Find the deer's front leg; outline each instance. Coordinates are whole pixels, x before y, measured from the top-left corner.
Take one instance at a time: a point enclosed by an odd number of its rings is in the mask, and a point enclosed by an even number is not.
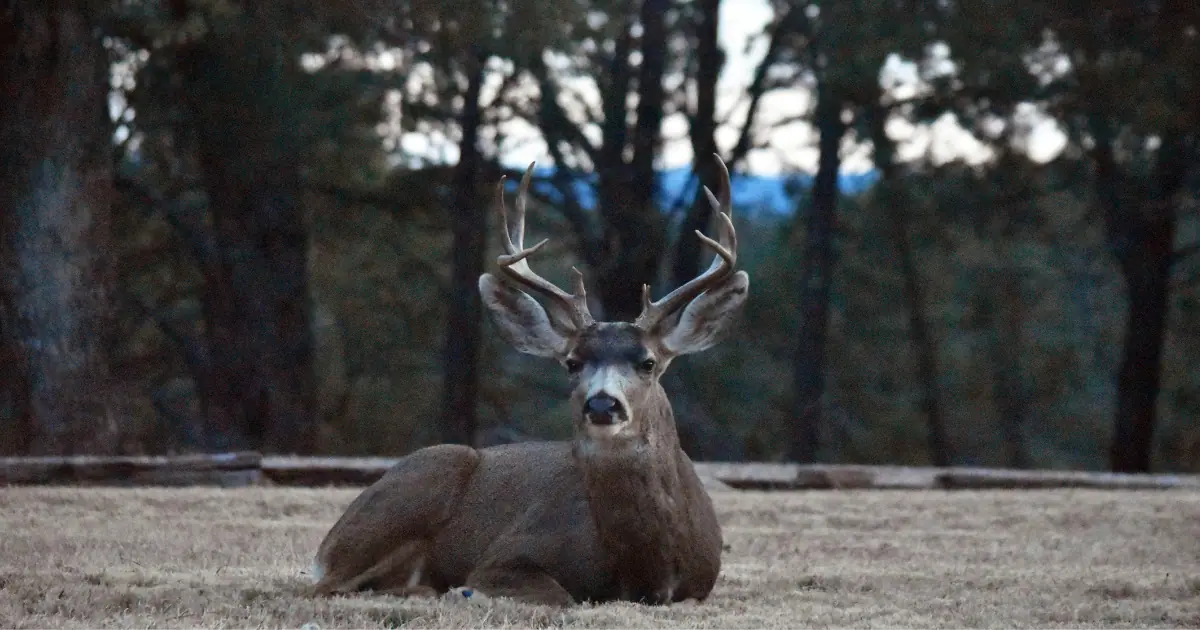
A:
[[[494,562],[488,562],[475,569],[466,579],[465,587],[491,597],[507,597],[529,603],[553,606],[568,606],[576,603],[570,594],[551,576],[547,572],[526,556],[518,556]]]

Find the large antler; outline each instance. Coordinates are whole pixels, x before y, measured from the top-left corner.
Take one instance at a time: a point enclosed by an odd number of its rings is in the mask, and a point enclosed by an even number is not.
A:
[[[737,236],[732,221],[731,187],[728,169],[719,155],[714,154],[722,175],[720,200],[705,186],[704,191],[710,204],[719,216],[720,242],[715,241],[697,230],[696,235],[716,252],[713,262],[705,272],[655,302],[651,302],[649,285],[643,285],[643,310],[634,323],[645,331],[653,331],[674,313],[683,308],[698,296],[727,278],[733,271],[736,262],[737,248]]]
[[[506,253],[498,257],[497,262],[504,277],[525,288],[543,296],[549,300],[548,309],[552,325],[569,334],[581,331],[594,322],[587,305],[586,293],[582,273],[573,267],[575,289],[573,294],[569,294],[533,271],[526,259],[545,245],[549,239],[545,239],[527,249],[524,245],[524,234],[527,192],[535,162],[530,164],[521,180],[515,204],[516,221],[514,226],[509,226],[507,209],[504,197],[504,185],[506,177],[502,176],[497,186],[497,201],[503,225],[503,243]]]

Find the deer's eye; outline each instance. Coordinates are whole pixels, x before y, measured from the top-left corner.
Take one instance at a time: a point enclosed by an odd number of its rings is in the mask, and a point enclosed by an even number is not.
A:
[[[641,371],[645,373],[652,372],[657,365],[655,359],[646,359],[639,363],[637,367]]]
[[[567,369],[570,374],[577,374],[581,370],[583,366],[582,362],[576,359],[566,359],[565,365]]]

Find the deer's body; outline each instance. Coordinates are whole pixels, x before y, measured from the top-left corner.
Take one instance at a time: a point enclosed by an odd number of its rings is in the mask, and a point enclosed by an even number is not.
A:
[[[619,600],[661,604],[708,597],[719,573],[722,542],[720,527],[709,496],[679,443],[670,404],[658,379],[674,357],[712,346],[745,299],[749,280],[744,272],[732,272],[737,242],[729,216],[727,173],[722,204],[709,194],[725,223],[720,244],[700,235],[719,255],[706,273],[656,303],[646,298],[643,315],[634,323],[591,321],[580,277],[571,296],[532,273],[524,259],[542,246],[523,248],[524,200],[528,172],[519,195],[517,230],[505,232],[507,255],[499,258],[504,280],[487,273],[480,278],[480,292],[502,335],[520,351],[561,360],[572,376],[575,437],[571,442],[530,442],[477,449],[454,445],[429,446],[400,460],[388,473],[354,500],[320,545],[316,558],[317,593],[327,594],[366,590],[399,594],[438,593],[462,585],[486,594],[551,604]],[[552,300],[546,310],[524,291],[530,290]]]
[[[438,593],[462,584],[493,595],[515,596],[544,603],[625,600],[665,603],[708,596],[720,568],[721,536],[711,502],[685,455],[680,450],[663,471],[611,486],[582,471],[643,467],[647,458],[661,455],[644,452],[587,455],[585,446],[564,442],[528,442],[477,450],[455,444],[430,447],[404,458],[388,474],[354,501],[320,548],[317,562],[323,573],[320,589],[333,593],[365,589],[403,594],[419,592],[424,587]],[[382,520],[373,510],[393,505],[397,512]],[[378,541],[379,549],[369,549],[355,544],[366,539]],[[676,504],[693,505],[686,516],[677,513]],[[522,584],[505,584],[511,575],[522,575]],[[459,484],[452,492],[445,491],[449,478]],[[396,549],[406,547],[400,558],[388,557]],[[538,475],[527,474],[535,463]],[[381,519],[388,531],[379,530]]]

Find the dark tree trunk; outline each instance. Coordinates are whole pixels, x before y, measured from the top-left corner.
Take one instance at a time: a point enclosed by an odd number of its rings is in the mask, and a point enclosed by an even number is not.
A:
[[[660,146],[664,101],[663,78],[665,70],[667,46],[667,37],[665,21],[670,0],[643,0],[640,21],[642,27],[641,44],[641,62],[638,80],[638,99],[633,141],[632,171],[639,185],[634,190],[634,199],[646,205],[653,203],[654,160]]]
[[[111,305],[114,276],[111,255],[111,207],[113,192],[111,125],[107,113],[108,67],[106,52],[94,32],[94,20],[79,3],[21,2],[0,10],[0,177],[0,421],[9,423],[22,451],[36,454],[113,453],[121,444],[114,408],[114,380],[108,354],[114,322]]]
[[[807,224],[807,238],[799,287],[801,318],[794,363],[795,418],[789,452],[791,461],[807,463],[816,461],[820,443],[821,409],[825,386],[826,346],[831,288],[834,265],[833,236],[839,192],[840,146],[847,127],[842,118],[842,102],[822,81],[818,86],[818,97],[815,122],[820,135],[818,171],[814,180]]]
[[[696,109],[691,121],[690,135],[693,152],[693,169],[702,185],[706,181],[711,188],[719,181],[713,156],[717,151],[715,136],[716,127],[715,114],[717,83],[723,61],[723,55],[718,42],[718,17],[720,0],[699,0],[696,4],[696,44],[697,66],[695,83],[697,96]],[[695,230],[706,231],[710,224],[712,213],[711,207],[701,187],[697,186],[695,200],[681,227],[672,273],[673,286],[680,286],[699,275],[701,269],[702,243],[694,234]]]
[[[562,178],[555,182],[566,201],[563,211],[579,239],[582,256],[589,266],[604,319],[627,320],[639,314],[642,285],[653,284],[667,249],[667,221],[654,202],[655,180],[652,163],[660,145],[664,98],[662,80],[667,60],[667,15],[675,3],[665,0],[626,0],[615,5],[609,14],[624,17],[624,24],[615,38],[607,68],[596,77],[600,89],[603,114],[600,147],[593,146],[550,96],[556,91],[537,54],[531,57],[530,66],[542,89],[540,123],[551,156],[562,165],[562,145],[580,147],[596,167],[600,229],[595,229]],[[706,16],[698,28],[698,50],[701,79],[697,121],[693,124],[693,137],[699,144],[712,146],[705,110],[715,107],[715,74],[709,82],[708,73],[719,73],[722,55],[715,37],[717,0],[702,0],[695,9]],[[789,10],[772,30],[770,46],[750,85],[749,121],[753,120],[762,96],[769,88],[768,72],[790,44],[789,36],[806,23],[804,10]],[[685,232],[681,247],[694,253],[676,253],[676,262],[684,267],[672,270],[672,281],[699,267],[695,259],[703,257],[701,244]],[[638,108],[636,125],[631,129],[626,105],[635,72],[629,61],[635,41],[639,42],[642,61],[637,70]],[[727,162],[732,169],[752,147],[749,122]],[[711,150],[701,148],[697,160],[703,169],[712,169]],[[700,207],[698,216],[688,219],[689,225],[705,226],[708,207]],[[635,38],[632,32],[635,20],[642,27],[642,34]],[[625,157],[631,148],[634,154],[632,162]]]
[[[932,463],[936,466],[950,466],[952,459],[942,409],[938,385],[937,346],[932,336],[926,315],[923,288],[909,233],[906,196],[897,188],[894,145],[886,133],[887,111],[880,105],[872,105],[867,111],[874,150],[874,161],[882,176],[881,187],[881,204],[887,214],[900,263],[904,286],[904,294],[908,307],[910,336],[917,352],[918,384],[921,391],[921,409],[927,420],[927,442]]]
[[[616,321],[631,321],[640,313],[642,286],[653,282],[660,260],[664,228],[661,215],[655,216],[656,208],[642,206],[642,197],[637,190],[637,186],[652,186],[653,179],[647,182],[634,177],[631,167],[625,164],[617,164],[601,175],[598,198],[604,213],[604,254],[599,268],[595,270],[595,284],[605,320]]]
[[[605,163],[600,178],[599,200],[605,223],[606,258],[597,272],[597,286],[606,319],[626,321],[635,318],[641,311],[642,286],[654,282],[666,240],[665,219],[655,204],[654,194],[657,180],[653,163],[660,146],[664,99],[663,79],[666,61],[666,12],[670,4],[668,0],[644,0],[640,12],[642,60],[638,77],[638,102],[632,142],[632,160],[627,166],[622,156],[625,149],[625,91],[606,93],[606,105],[613,112],[620,111],[620,123],[605,127],[613,134],[604,138]],[[615,61],[613,88],[628,82],[628,59]]]
[[[297,67],[276,33],[278,25],[270,8],[249,10],[244,24],[186,48],[179,56],[196,133],[200,167],[208,195],[215,246],[213,254],[203,262],[205,323],[209,360],[206,366],[195,366],[202,407],[208,423],[207,449],[250,448],[271,452],[308,453],[315,449],[316,417],[307,278],[307,233],[301,206],[298,138]]]
[[[1168,308],[1169,258],[1158,255],[1165,240],[1168,253],[1172,241],[1158,235],[1150,237],[1159,243],[1146,243],[1134,260],[1122,266],[1128,289],[1129,304],[1121,361],[1117,381],[1117,406],[1111,454],[1111,467],[1114,472],[1150,472],[1156,419],[1156,403],[1161,381],[1161,358]]]
[[[1118,262],[1127,286],[1128,310],[1121,362],[1117,376],[1117,399],[1110,464],[1113,472],[1150,472],[1152,461],[1157,399],[1161,384],[1163,344],[1169,307],[1170,278],[1177,221],[1174,197],[1184,183],[1185,176],[1197,159],[1194,140],[1181,134],[1166,134],[1156,157],[1153,177],[1143,185],[1119,170],[1113,154],[1111,131],[1105,122],[1095,115],[1090,122],[1096,144],[1091,154],[1095,162],[1098,196],[1104,210],[1108,245]]]
[[[933,339],[925,312],[924,293],[910,238],[904,209],[900,203],[891,208],[891,222],[904,280],[904,292],[909,314],[909,328],[912,341],[917,351],[918,380],[921,388],[921,406],[927,420],[927,442],[932,463],[936,466],[949,466],[952,462],[938,386],[937,347]]]
[[[479,375],[479,354],[481,335],[481,302],[476,283],[484,270],[485,236],[487,232],[486,215],[478,197],[477,175],[481,161],[478,146],[478,131],[481,119],[480,92],[483,80],[486,55],[481,54],[470,60],[469,81],[460,118],[462,133],[459,162],[455,170],[455,189],[452,210],[453,251],[452,258],[452,289],[446,326],[444,349],[443,415],[441,423],[445,442],[475,445]]]
[[[564,163],[561,145],[580,147],[595,164],[600,229],[593,229],[591,218],[583,212],[562,178],[555,183],[568,199],[563,210],[576,232],[583,258],[588,264],[601,311],[596,314],[606,320],[631,320],[640,312],[642,285],[654,283],[666,245],[666,220],[654,201],[656,178],[653,164],[660,145],[664,100],[663,80],[667,51],[666,13],[671,6],[670,0],[642,0],[636,20],[632,17],[637,3],[630,0],[613,9],[612,14],[626,16],[620,33],[616,36],[606,72],[596,78],[600,87],[603,116],[600,147],[593,146],[551,97],[557,90],[536,54],[529,65],[542,88],[541,125],[551,155],[559,166]],[[637,71],[638,106],[636,123],[631,127],[626,108],[635,72],[629,60],[635,40],[639,42],[642,60]],[[639,37],[632,36],[635,22],[643,29]]]
[[[699,182],[692,205],[685,217],[677,238],[670,278],[670,286],[662,288],[666,291],[686,283],[701,273],[701,258],[712,255],[695,235],[696,229],[709,234],[712,209],[700,185],[706,184],[716,192],[720,180],[713,156],[718,151],[715,139],[716,123],[715,114],[717,83],[723,62],[723,53],[719,46],[718,35],[719,0],[699,0],[692,8],[696,62],[694,79],[696,92],[695,110],[691,112],[689,134],[694,155],[692,168]],[[681,444],[690,457],[710,461],[739,461],[743,455],[742,447],[729,433],[726,427],[713,418],[686,372],[686,366],[682,366],[664,376],[664,384],[672,395]]]

